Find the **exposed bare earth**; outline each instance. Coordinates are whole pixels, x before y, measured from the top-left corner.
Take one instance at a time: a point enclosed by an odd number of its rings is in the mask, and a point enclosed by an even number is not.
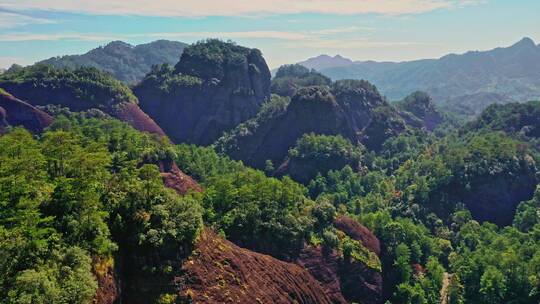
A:
[[[443,282],[442,287],[440,291],[440,303],[443,304],[448,304],[449,300],[449,289],[450,281],[453,275],[445,272],[443,278]]]
[[[346,216],[338,216],[334,222],[334,226],[345,233],[353,239],[361,242],[364,246],[378,255],[380,255],[381,248],[380,247],[380,242],[376,236],[366,227],[357,221],[350,218]]]
[[[183,172],[179,169],[175,162],[167,162],[163,161],[158,164],[159,166],[164,185],[169,188],[174,190],[180,195],[184,195],[190,191],[201,192],[203,191],[202,187],[192,178]]]
[[[269,256],[253,252],[239,247],[208,230],[204,230],[200,236],[193,254],[184,265],[185,276],[177,279],[178,283],[183,282],[182,296],[192,299],[194,303],[308,303],[312,304],[321,303],[332,303],[331,299],[327,294],[327,290],[304,269],[297,265],[281,261]]]
[[[22,126],[32,132],[37,133],[41,131],[53,122],[53,118],[44,112],[25,102],[9,94],[0,91],[0,129],[8,125],[15,126]]]
[[[166,136],[164,132],[158,124],[144,112],[140,109],[138,105],[134,103],[126,103],[119,104],[119,108],[116,112],[114,116],[119,119],[126,122],[136,129],[140,131],[147,132],[161,136]]]

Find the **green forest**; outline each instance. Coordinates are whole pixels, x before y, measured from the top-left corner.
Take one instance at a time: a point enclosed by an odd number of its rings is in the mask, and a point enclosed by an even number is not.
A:
[[[381,277],[376,298],[365,293],[365,302],[354,293],[359,283],[338,271],[340,293],[350,303],[481,303],[540,303],[540,132],[540,102],[516,103],[489,106],[478,118],[463,124],[437,113],[437,129],[428,127],[426,113],[436,111],[426,93],[418,92],[398,104],[389,103],[370,82],[335,82],[313,70],[293,65],[281,67],[271,82],[267,79],[267,97],[256,115],[228,130],[213,144],[204,146],[172,141],[168,137],[139,131],[128,122],[95,114],[90,110],[126,101],[136,103],[137,98],[128,86],[93,68],[61,69],[40,65],[8,72],[0,76],[0,85],[28,90],[26,102],[54,115],[54,122],[41,133],[32,134],[21,124],[9,123],[0,139],[0,302],[9,304],[104,303],[96,300],[105,276],[113,276],[122,282],[121,293],[114,303],[197,303],[190,279],[186,278],[185,266],[201,255],[196,244],[207,228],[235,245],[282,262],[308,267],[300,262],[310,247],[345,268],[362,267],[352,278]],[[206,87],[252,91],[245,82],[228,79],[233,75],[261,75],[252,62],[259,53],[227,41],[207,40],[186,48],[177,67],[155,66],[145,81],[163,94],[203,94]],[[174,164],[199,186],[180,194],[163,183],[167,164]],[[279,163],[268,159],[263,164],[252,167],[235,151],[245,149],[282,151]],[[380,244],[380,252],[371,248],[369,242],[339,228],[344,217],[364,226]],[[54,105],[55,94],[65,90],[78,92],[72,108],[48,110],[38,95],[48,91],[47,104]],[[313,107],[330,107],[341,124],[321,127],[327,120],[311,122],[306,117]],[[222,101],[226,105],[204,104],[211,120],[236,102],[248,102],[233,94],[233,98]],[[287,136],[277,130],[293,126],[303,131],[284,148],[271,137]],[[265,129],[264,135],[246,143],[241,139],[254,134]],[[191,111],[178,100],[177,111]],[[382,142],[375,150],[368,145],[374,140]],[[82,112],[77,102],[88,104]],[[61,106],[69,105],[60,95]]]

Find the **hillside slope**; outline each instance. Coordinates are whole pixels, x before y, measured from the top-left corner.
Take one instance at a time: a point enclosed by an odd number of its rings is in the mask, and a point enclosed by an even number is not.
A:
[[[181,295],[195,303],[283,303],[315,304],[332,303],[346,303],[342,297],[338,296],[333,298],[327,295],[327,290],[304,269],[294,264],[283,262],[269,256],[243,249],[205,229],[199,237],[193,255],[184,263],[183,270],[186,276],[175,279],[179,282],[183,282]]]

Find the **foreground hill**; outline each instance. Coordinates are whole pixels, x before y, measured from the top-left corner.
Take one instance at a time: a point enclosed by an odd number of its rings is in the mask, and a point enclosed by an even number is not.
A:
[[[143,110],[151,116],[165,131],[170,138],[177,142],[185,142],[206,145],[215,141],[223,132],[231,129],[240,123],[256,115],[262,104],[270,95],[270,71],[260,51],[239,46],[233,43],[227,43],[217,40],[209,40],[187,47],[175,67],[164,65],[156,68],[143,79],[134,89]]]
[[[294,264],[281,261],[266,255],[255,253],[237,246],[232,243],[221,238],[211,231],[206,230],[200,236],[195,248],[196,252],[184,265],[183,269],[186,273],[184,279],[188,283],[183,286],[182,295],[195,303],[278,303],[285,304],[289,303],[312,304],[348,303],[341,296],[331,297],[327,295],[327,290],[321,283],[311,276],[307,270]]]
[[[367,79],[376,85],[383,94],[394,100],[402,99],[411,92],[421,90],[430,94],[438,102],[464,95],[468,95],[480,93],[495,93],[521,101],[529,100],[540,97],[540,48],[528,37],[507,48],[499,48],[488,51],[473,51],[460,55],[451,54],[438,59],[432,59],[403,62],[387,62],[359,61],[348,64],[339,58],[333,60],[333,67],[326,56],[309,60],[301,63],[309,68],[319,68],[319,71],[335,80],[342,79]]]
[[[115,41],[81,55],[70,55],[52,58],[39,62],[39,64],[47,64],[59,68],[65,68],[94,67],[100,70],[110,73],[120,80],[127,83],[135,83],[141,80],[151,69],[152,65],[165,63],[172,64],[176,63],[183,50],[188,45],[181,42],[163,40],[159,40],[153,42],[134,46],[121,41]]]
[[[126,85],[115,79],[111,76],[94,68],[80,68],[75,70],[59,69],[44,65],[37,65],[18,69],[0,75],[0,87],[34,106],[48,107],[53,106],[65,107],[74,112],[92,110],[98,110],[128,123],[140,131],[144,131],[164,136],[163,132],[159,126],[139,108],[137,99]]]

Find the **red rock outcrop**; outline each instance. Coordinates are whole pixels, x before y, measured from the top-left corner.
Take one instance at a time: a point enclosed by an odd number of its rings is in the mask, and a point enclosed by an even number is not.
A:
[[[0,132],[6,125],[18,126],[22,126],[32,132],[37,133],[41,132],[53,122],[53,118],[44,112],[25,102],[9,94],[2,90],[0,90],[0,116]]]
[[[336,252],[324,253],[321,247],[305,246],[302,250],[297,261],[298,265],[305,269],[325,287],[327,292],[327,296],[333,299],[333,303],[347,303],[342,294],[340,278],[338,272],[340,262],[340,258]]]
[[[383,283],[382,276],[380,272],[352,259],[347,261],[339,253],[334,250],[330,252],[325,251],[322,247],[318,246],[305,245],[296,261],[296,263],[305,269],[326,288],[327,296],[333,299],[334,303],[343,303],[354,302],[370,304],[374,304],[381,303],[383,298]],[[379,255],[380,251],[380,242],[371,231],[356,221],[346,216],[338,216],[334,222],[334,226],[339,230],[343,232],[351,238],[362,243],[368,249]]]
[[[159,135],[160,136],[166,136],[164,132],[158,124],[144,112],[140,109],[138,105],[134,103],[124,103],[119,105],[119,107],[114,114],[115,117],[127,123],[139,131],[146,132]]]
[[[322,303],[346,303],[331,298],[328,291],[304,269],[297,265],[281,261],[267,255],[257,253],[241,248],[205,229],[198,239],[195,250],[192,255],[184,264],[183,268],[185,275],[176,279],[178,285],[183,287],[181,291],[181,296],[191,299],[193,303],[307,303],[313,304]]]
[[[346,261],[335,251],[329,252],[325,252],[321,247],[305,246],[301,252],[297,260],[297,264],[304,268],[325,287],[328,297],[332,298],[334,303],[343,303],[354,302],[370,304],[382,303],[382,276],[380,272],[374,270],[359,262],[353,261]]]
[[[334,221],[334,227],[343,232],[353,239],[362,243],[365,247],[376,253],[379,257],[381,249],[380,246],[380,242],[376,236],[367,228],[361,224],[357,221],[346,216],[338,216]]]
[[[0,108],[0,134],[1,136],[4,132],[5,134],[5,129],[8,125],[6,120],[6,116],[7,114],[5,110],[1,106]]]
[[[114,261],[112,258],[96,257],[93,260],[93,272],[95,276],[98,283],[98,288],[95,296],[93,300],[93,304],[113,304],[119,299],[120,295],[120,291],[119,284],[116,277],[114,266]]]
[[[179,195],[184,195],[190,191],[201,192],[203,191],[202,187],[192,178],[180,170],[175,162],[171,161],[160,161],[158,164],[160,170],[164,185],[169,188],[175,190]]]

